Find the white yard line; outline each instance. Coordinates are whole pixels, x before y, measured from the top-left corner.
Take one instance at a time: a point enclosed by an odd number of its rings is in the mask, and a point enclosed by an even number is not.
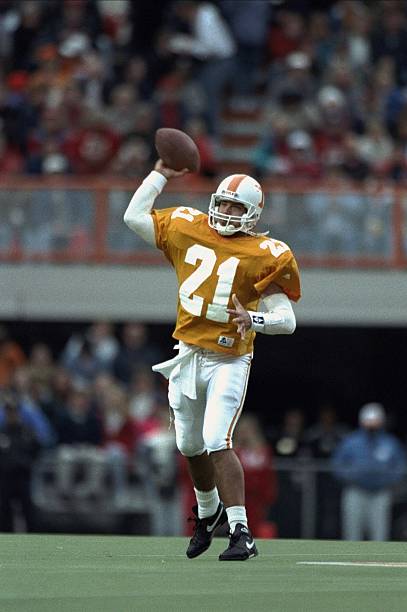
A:
[[[368,561],[364,562],[360,561],[350,561],[346,562],[336,561],[301,561],[296,563],[298,565],[325,566],[347,566],[356,567],[354,566],[363,567],[378,567],[407,568],[407,562],[390,562]]]

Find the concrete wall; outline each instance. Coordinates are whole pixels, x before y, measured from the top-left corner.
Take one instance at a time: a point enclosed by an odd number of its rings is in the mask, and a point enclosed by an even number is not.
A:
[[[0,269],[0,319],[51,320],[85,320],[104,318],[119,321],[134,319],[149,322],[171,322],[175,319],[176,283],[173,270],[169,267],[125,267],[22,265],[3,265]],[[299,324],[320,325],[364,325],[407,326],[407,272],[371,271],[304,270],[302,274],[303,298],[295,307]]]

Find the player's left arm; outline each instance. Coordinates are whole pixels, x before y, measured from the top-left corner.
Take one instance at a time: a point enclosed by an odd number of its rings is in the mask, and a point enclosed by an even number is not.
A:
[[[237,298],[236,294],[231,295],[235,308],[226,310],[235,317],[231,320],[237,325],[237,330],[240,335],[244,339],[246,331],[252,330],[257,333],[261,333],[269,335],[286,334],[292,334],[296,328],[296,318],[290,301],[288,297],[276,283],[272,283],[262,292],[261,299],[265,308],[264,312],[249,311],[244,308]]]

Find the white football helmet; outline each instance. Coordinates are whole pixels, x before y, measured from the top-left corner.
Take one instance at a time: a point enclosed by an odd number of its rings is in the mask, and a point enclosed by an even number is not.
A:
[[[214,229],[222,236],[228,236],[238,232],[251,233],[259,219],[264,205],[264,194],[260,185],[257,181],[248,175],[240,174],[236,174],[227,177],[220,183],[216,191],[210,198],[208,222],[210,227]],[[245,205],[246,211],[242,216],[230,215],[219,212],[219,203],[224,200]]]

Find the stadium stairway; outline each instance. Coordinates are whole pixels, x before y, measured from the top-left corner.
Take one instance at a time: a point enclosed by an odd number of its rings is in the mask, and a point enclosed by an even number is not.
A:
[[[243,98],[232,96],[226,98],[221,120],[219,146],[217,155],[222,175],[237,173],[251,173],[253,153],[259,142],[262,132],[263,123],[262,119],[263,95],[254,95]]]

